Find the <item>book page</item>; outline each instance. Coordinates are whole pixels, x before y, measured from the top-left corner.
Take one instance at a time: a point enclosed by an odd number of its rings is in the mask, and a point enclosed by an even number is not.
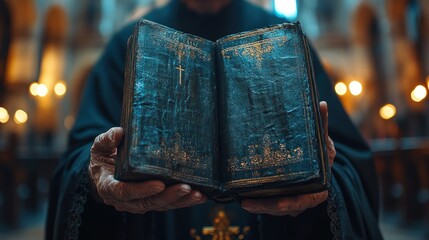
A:
[[[262,184],[301,181],[320,177],[321,157],[318,138],[312,88],[310,84],[311,78],[311,69],[308,63],[302,34],[296,25],[280,25],[275,27],[229,36],[217,42],[218,46],[217,52],[219,61],[219,91],[220,147],[223,178],[227,183],[227,188],[257,186]]]

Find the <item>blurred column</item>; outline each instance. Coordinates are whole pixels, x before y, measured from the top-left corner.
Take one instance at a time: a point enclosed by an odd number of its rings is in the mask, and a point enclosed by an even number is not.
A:
[[[36,51],[36,46],[34,38],[34,27],[36,20],[36,11],[34,3],[32,0],[25,0],[15,1],[9,0],[7,2],[11,11],[12,21],[12,28],[11,43],[8,60],[8,67],[6,72],[7,76],[6,80],[8,84],[28,83],[34,79],[36,72],[36,66],[37,68],[36,59],[37,54]],[[26,70],[22,72],[22,66],[25,66]]]
[[[391,68],[395,75],[391,82],[396,88],[398,95],[397,103],[398,107],[398,120],[404,136],[413,136],[425,134],[425,129],[428,124],[421,121],[425,106],[425,101],[417,102],[411,99],[411,94],[417,85],[422,84],[424,78],[421,74],[421,66],[418,57],[416,47],[409,35],[411,25],[407,25],[407,19],[412,19],[412,13],[417,6],[415,0],[386,0],[385,4],[387,15],[390,25],[390,31],[389,35],[392,40],[393,64]],[[416,27],[414,22],[412,27]]]
[[[14,121],[15,114],[18,110],[25,111],[26,115],[31,109],[28,96],[28,86],[32,80],[33,82],[37,75],[37,41],[34,29],[37,13],[33,0],[27,0],[17,1],[7,0],[5,1],[10,13],[10,32],[8,35],[10,43],[7,53],[4,83],[5,90],[1,97],[2,101],[0,107],[4,107],[9,113],[10,118],[8,122],[3,124],[2,132],[6,135],[11,134],[16,134],[21,138],[25,133],[27,129],[25,122]]]
[[[54,144],[53,139],[58,131],[58,127],[57,123],[60,116],[59,108],[64,91],[67,84],[64,79],[64,73],[66,65],[67,41],[67,15],[64,8],[60,5],[53,5],[48,10],[46,14],[43,31],[41,53],[40,72],[35,92],[32,93],[36,99],[37,104],[36,129],[39,134],[45,136],[46,144],[49,145]]]
[[[359,125],[365,136],[372,138],[387,137],[392,134],[388,127],[378,113],[380,108],[389,102],[388,98],[386,78],[384,74],[385,70],[384,61],[382,36],[379,18],[375,7],[369,3],[361,3],[356,9],[353,15],[351,24],[352,34],[352,42],[353,68],[351,74],[359,78],[365,87],[365,91],[364,108],[361,101],[358,111],[360,116]]]

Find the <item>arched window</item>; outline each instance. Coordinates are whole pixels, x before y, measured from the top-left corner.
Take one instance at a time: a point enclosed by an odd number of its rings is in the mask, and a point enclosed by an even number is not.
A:
[[[34,32],[34,26],[36,22],[36,18],[37,12],[33,0],[22,0],[18,1],[6,1],[10,11],[11,23],[10,46],[8,51],[6,75],[6,82],[8,85],[13,84],[15,85],[24,83],[28,83],[34,79],[36,74],[36,48]],[[25,65],[25,71],[21,70]]]
[[[383,64],[383,59],[385,56],[383,53],[383,44],[381,38],[380,24],[375,9],[370,5],[366,3],[362,3],[357,8],[354,14],[352,23],[353,33],[353,41],[357,44],[365,48],[368,56],[368,64],[371,68],[371,75],[369,80],[373,83],[371,89],[376,92],[377,98],[373,100],[377,102],[372,105],[377,108],[387,100],[386,92],[387,87],[386,78],[384,75],[385,66]]]
[[[92,0],[90,1],[80,1],[75,9],[76,13],[74,15],[74,24],[70,27],[73,27],[72,32],[73,37],[72,41],[74,46],[82,47],[97,46],[103,44],[103,38],[100,32],[100,27],[102,15],[102,9],[101,0]],[[113,12],[111,18],[115,17]],[[109,2],[114,2],[113,0]]]

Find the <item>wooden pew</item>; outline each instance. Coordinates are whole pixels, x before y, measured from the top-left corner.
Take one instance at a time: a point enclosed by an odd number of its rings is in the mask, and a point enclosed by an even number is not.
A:
[[[370,143],[373,151],[377,169],[380,179],[382,190],[383,207],[385,211],[399,211],[402,219],[402,223],[406,225],[415,222],[429,219],[429,197],[425,197],[425,193],[429,190],[429,138],[413,137],[395,139],[391,138],[381,139],[373,139]]]
[[[20,226],[21,221],[20,217],[39,212],[41,207],[48,199],[48,189],[41,189],[41,181],[46,182],[46,188],[56,166],[60,154],[49,147],[42,148],[28,147],[18,147],[18,139],[16,135],[12,135],[8,137],[7,146],[0,150],[0,192],[3,197],[3,203],[0,210],[0,223],[10,228],[15,228]],[[20,190],[25,190],[25,195],[24,197]]]
[[[0,150],[0,190],[3,196],[3,204],[1,213],[0,217],[8,226],[12,227],[16,227],[19,221],[20,207],[20,202],[17,193],[17,189],[19,185],[25,177],[25,173],[20,166],[16,158],[16,149],[18,141],[18,137],[12,133],[8,138],[7,144],[4,149]]]

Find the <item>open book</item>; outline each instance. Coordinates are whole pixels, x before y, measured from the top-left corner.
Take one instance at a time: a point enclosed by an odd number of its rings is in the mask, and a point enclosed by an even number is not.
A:
[[[258,198],[319,191],[325,190],[330,180],[330,174],[319,109],[319,104],[308,42],[299,24],[286,23],[224,37],[214,42],[195,36],[183,33],[143,19],[137,23],[129,40],[124,87],[124,94],[121,125],[124,129],[125,137],[118,151],[115,178],[124,181],[142,181],[150,179],[159,179],[169,184],[184,182],[205,193],[210,198],[220,201],[245,198]]]

